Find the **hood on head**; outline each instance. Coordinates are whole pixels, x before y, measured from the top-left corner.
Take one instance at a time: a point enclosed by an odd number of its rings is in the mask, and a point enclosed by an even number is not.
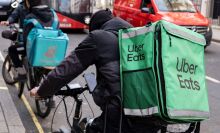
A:
[[[112,19],[103,24],[101,28],[100,29],[111,31],[117,31],[121,29],[124,29],[133,27],[131,24],[126,21],[125,21],[122,19],[118,17],[116,17]]]
[[[92,15],[89,26],[89,31],[91,31],[95,30],[100,29],[102,25],[113,18],[113,15],[111,11],[109,11],[111,10],[107,8],[106,10],[102,10],[98,11]]]

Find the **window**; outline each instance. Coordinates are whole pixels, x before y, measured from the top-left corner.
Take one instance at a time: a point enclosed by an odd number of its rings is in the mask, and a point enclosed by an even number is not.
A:
[[[193,4],[190,0],[156,0],[156,3],[160,11],[178,12],[196,12],[196,10]]]

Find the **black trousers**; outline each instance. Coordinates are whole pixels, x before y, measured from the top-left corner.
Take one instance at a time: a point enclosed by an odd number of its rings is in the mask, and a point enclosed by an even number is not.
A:
[[[121,133],[159,133],[166,133],[166,127],[161,126],[149,123],[144,120],[133,120],[129,119],[127,122],[127,120],[123,120]],[[115,118],[115,120],[107,120],[107,121],[106,127],[104,125],[103,113],[102,115],[94,120],[87,133],[119,133],[119,120],[112,115],[111,114],[111,119],[113,119]],[[105,128],[104,130],[104,126]]]
[[[129,119],[123,121],[122,127],[122,131],[121,133],[170,133],[166,131],[166,126],[163,126],[159,124],[154,124],[148,121],[139,119],[131,119],[127,118]],[[104,129],[104,124],[103,113],[101,116],[95,119],[87,132],[87,133],[120,133],[119,131],[119,124],[118,117],[117,119],[116,117],[114,121],[107,121],[106,128],[107,129]],[[188,130],[184,132],[179,132],[182,133],[192,133],[192,132],[196,133],[200,133],[200,123],[194,123],[192,124],[191,124]],[[111,116],[112,118],[110,119],[114,119],[114,117],[115,116]],[[105,132],[103,131],[105,130]]]
[[[96,118],[95,118],[93,122],[89,128],[89,131],[86,133],[119,133],[120,126],[121,124],[122,131],[121,129],[121,133],[167,133],[167,124],[164,124],[159,117],[130,117],[126,116],[123,114],[121,114],[120,107],[116,108],[117,105],[113,103],[107,105],[107,108],[103,109],[104,110],[100,116]],[[195,133],[199,133],[200,131],[200,123],[192,123],[187,131],[183,133],[190,133],[194,132]],[[122,115],[122,120],[120,124],[120,121]]]
[[[120,126],[121,124],[122,131],[121,129],[121,133],[157,133],[162,130],[164,131],[166,130],[166,126],[163,126],[157,123],[155,118],[151,118],[142,117],[144,118],[136,117],[128,117],[122,114],[122,120],[120,124],[121,115],[120,106],[119,108],[115,108],[115,105],[111,104],[108,104],[107,110],[105,109],[99,117],[95,118],[93,122],[89,128],[89,131],[86,133],[119,133]]]
[[[14,67],[18,68],[16,67],[22,67],[22,62],[20,58],[19,59],[19,55],[24,56],[25,56],[26,52],[25,51],[24,45],[11,45],[8,49],[8,53],[10,57],[11,58],[14,65]]]

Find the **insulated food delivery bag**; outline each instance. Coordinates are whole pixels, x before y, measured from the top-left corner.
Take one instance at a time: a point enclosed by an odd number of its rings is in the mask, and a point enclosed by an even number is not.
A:
[[[133,116],[159,116],[164,120],[171,123],[182,122],[191,122],[200,121],[209,118],[209,108],[207,91],[205,77],[204,52],[205,40],[203,36],[186,28],[161,20],[149,26],[119,30],[120,60],[121,84],[123,105],[125,114]]]
[[[27,37],[26,51],[27,55],[30,65],[35,66],[57,66],[65,57],[66,51],[68,44],[69,40],[67,34],[63,33],[61,30],[57,29],[58,25],[58,20],[56,15],[54,12],[55,20],[52,25],[52,27],[44,27],[35,19],[33,19],[25,20],[25,24],[31,23],[35,26],[34,27],[29,33]]]

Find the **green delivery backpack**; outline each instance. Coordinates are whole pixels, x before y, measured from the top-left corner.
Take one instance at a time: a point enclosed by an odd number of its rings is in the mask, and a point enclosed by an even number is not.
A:
[[[67,34],[62,32],[61,30],[57,28],[59,23],[58,18],[54,10],[52,10],[54,16],[54,20],[51,27],[45,27],[40,24],[37,19],[25,19],[24,24],[25,25],[32,23],[34,26],[29,33],[27,37],[26,50],[28,60],[30,64],[30,65],[34,66],[47,67],[47,66],[51,67],[57,66],[65,57],[66,51],[69,41]]]
[[[162,20],[154,23],[149,26],[132,28],[128,29],[123,29],[119,31],[120,63],[122,98],[124,111],[125,115],[134,116],[158,116],[167,122],[171,123],[188,122],[194,122],[204,120],[209,118],[209,108],[206,84],[205,76],[204,53],[205,40],[203,36],[185,28]]]

